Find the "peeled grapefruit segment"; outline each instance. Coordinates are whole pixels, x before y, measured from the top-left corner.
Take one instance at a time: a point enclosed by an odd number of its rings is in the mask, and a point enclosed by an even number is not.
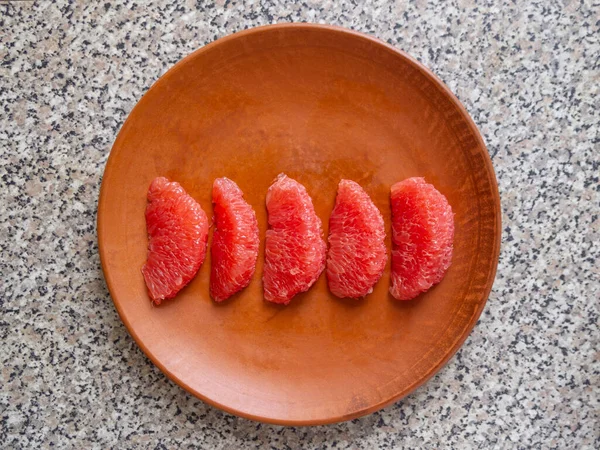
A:
[[[218,302],[222,301],[248,286],[255,271],[259,247],[259,232],[257,219],[254,210],[243,198],[243,193],[236,183],[226,178],[219,178],[214,181],[212,193],[212,198],[214,209],[215,230],[213,234],[211,249],[211,262],[210,293],[212,298]]]
[[[267,301],[287,305],[295,295],[308,290],[316,281],[325,267],[326,245],[323,239],[322,222],[316,215],[311,199],[304,186],[284,174],[280,174],[268,190],[266,200],[269,228],[266,233],[265,256],[265,267],[263,275],[264,296]]]
[[[145,215],[149,240],[147,260],[142,270],[150,297],[157,306],[162,300],[172,298],[193,279],[205,259],[208,230],[207,216],[198,203],[176,182],[171,182],[163,177],[156,177],[150,185],[147,196],[148,202]]]
[[[381,277],[384,270],[387,258],[385,243],[385,227],[382,215],[369,196],[357,182],[349,180],[340,180],[335,205],[329,220],[329,249],[327,259],[327,278],[330,291],[336,296],[342,298],[346,297],[357,298],[365,296],[373,291],[373,287]]]
[[[454,214],[446,198],[433,185],[426,183],[424,179],[415,177],[394,184],[391,188],[392,224],[392,240],[393,244],[392,257],[391,293],[397,300],[409,300],[426,291],[442,280],[451,263],[453,249],[454,227]]]

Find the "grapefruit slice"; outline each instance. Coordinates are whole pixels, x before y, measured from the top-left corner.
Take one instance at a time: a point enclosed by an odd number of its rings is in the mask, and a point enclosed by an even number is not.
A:
[[[151,299],[158,306],[162,300],[172,298],[193,279],[203,262],[205,257],[208,232],[207,216],[198,203],[176,182],[171,182],[163,177],[157,177],[150,185],[147,196],[148,200],[145,215],[149,239],[147,260],[142,271]]]
[[[263,275],[264,295],[265,299],[271,302],[287,305],[296,294],[306,291],[315,283],[325,267],[326,245],[323,239],[322,222],[316,215],[311,199],[304,186],[284,174],[280,174],[268,190],[266,200],[269,228],[266,233],[265,256],[265,267]]]
[[[442,280],[451,263],[453,249],[454,227],[454,214],[446,198],[433,185],[426,183],[423,178],[410,178],[391,186],[392,223],[392,240],[393,244],[392,257],[391,293],[397,300],[409,300],[426,291]]]
[[[243,198],[243,193],[236,183],[226,178],[218,178],[213,182],[212,198],[214,209],[215,230],[213,234],[211,249],[211,262],[210,293],[212,298],[218,302],[222,301],[248,286],[255,271],[259,247],[259,232],[257,219],[254,210]]]
[[[336,296],[342,298],[346,297],[357,298],[365,296],[373,291],[373,287],[382,276],[387,258],[385,243],[385,227],[382,215],[363,188],[355,182],[350,180],[340,180],[335,205],[329,220],[329,249],[327,259],[327,278],[330,291]]]

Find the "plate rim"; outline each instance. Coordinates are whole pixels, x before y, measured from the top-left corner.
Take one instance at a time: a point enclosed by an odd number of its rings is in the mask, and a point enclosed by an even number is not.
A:
[[[403,51],[373,36],[336,25],[310,23],[279,23],[250,28],[230,34],[215,40],[195,50],[173,65],[155,81],[136,103],[127,116],[114,141],[103,171],[97,210],[97,230],[98,248],[103,276],[112,301],[123,324],[140,349],[167,378],[197,398],[210,405],[228,413],[247,419],[275,425],[294,426],[311,426],[332,424],[356,419],[380,410],[406,397],[428,381],[443,368],[462,346],[475,327],[487,302],[496,277],[500,253],[502,233],[502,219],[501,202],[496,175],[489,152],[480,131],[464,106],[448,86],[429,69],[415,58]],[[221,403],[194,389],[167,369],[152,353],[135,332],[113,293],[114,289],[111,277],[106,269],[108,256],[101,237],[104,233],[103,228],[103,212],[106,199],[104,174],[114,164],[115,156],[114,149],[120,141],[134,111],[146,96],[166,77],[172,74],[188,61],[215,47],[231,40],[242,38],[249,35],[292,28],[301,29],[313,29],[342,34],[370,42],[387,50],[406,60],[421,74],[427,78],[442,91],[460,112],[478,145],[482,150],[484,166],[488,172],[496,219],[496,233],[493,244],[492,264],[483,293],[482,298],[465,331],[441,360],[420,379],[403,391],[383,401],[363,408],[350,414],[344,414],[322,419],[299,420],[260,416],[245,412]]]

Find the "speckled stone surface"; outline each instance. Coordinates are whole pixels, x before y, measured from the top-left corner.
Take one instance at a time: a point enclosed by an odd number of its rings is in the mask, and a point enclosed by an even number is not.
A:
[[[600,17],[594,1],[436,1],[393,2],[307,0],[303,2],[217,0],[177,2],[0,2],[0,446],[4,448],[128,448],[300,448],[372,449],[377,448],[600,448],[600,336],[598,327],[600,307],[600,124]],[[370,33],[413,55],[440,76],[464,103],[484,135],[497,172],[503,207],[503,243],[497,280],[481,319],[461,350],[438,375],[407,398],[375,414],[348,423],[310,428],[289,428],[260,424],[228,415],[202,403],[168,380],[140,351],[117,316],[104,283],[98,255],[95,222],[101,176],[115,135],[137,100],[171,65],[198,47],[233,32],[256,25],[291,21],[310,21],[335,24]]]

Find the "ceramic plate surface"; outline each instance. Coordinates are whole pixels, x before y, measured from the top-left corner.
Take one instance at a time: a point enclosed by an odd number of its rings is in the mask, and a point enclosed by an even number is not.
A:
[[[483,140],[464,108],[443,83],[409,56],[373,38],[344,29],[312,25],[277,25],[245,31],[219,40],[191,54],[162,76],[133,109],[115,141],[104,173],[98,210],[98,236],[103,270],[113,300],[126,327],[147,356],[173,381],[208,403],[243,417],[280,424],[321,424],[351,419],[374,411],[405,396],[436,373],[459,348],[475,324],[485,304],[495,276],[500,244],[500,203],[496,180]],[[327,232],[338,183],[343,177],[361,183],[384,215],[388,234],[386,244],[391,251],[389,190],[392,184],[411,176],[423,176],[447,197],[454,210],[456,230],[452,265],[443,282],[411,302],[398,302],[389,295],[390,264],[371,295],[362,300],[337,299],[328,292],[325,273],[308,292],[297,296],[287,308],[263,301],[261,277],[267,216],[264,204],[267,188],[281,171],[305,185]],[[214,178],[225,176],[237,182],[256,211],[261,233],[261,245],[256,274],[249,288],[221,305],[209,298],[210,252],[197,277],[174,299],[154,308],[149,299],[141,272],[148,248],[144,214],[148,185],[157,175],[178,181],[212,217],[211,189]]]

